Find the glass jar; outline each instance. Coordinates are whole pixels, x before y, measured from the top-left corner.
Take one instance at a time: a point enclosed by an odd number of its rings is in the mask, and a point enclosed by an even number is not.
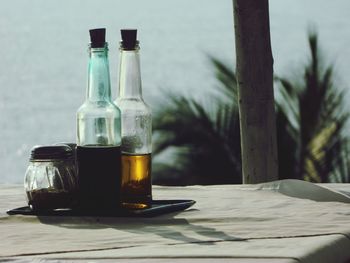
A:
[[[25,175],[24,186],[26,192],[28,204],[33,210],[46,210],[60,208],[68,208],[73,206],[76,199],[77,185],[75,166],[74,150],[69,145],[56,145],[54,146],[36,146],[32,148],[31,153],[30,161]]]

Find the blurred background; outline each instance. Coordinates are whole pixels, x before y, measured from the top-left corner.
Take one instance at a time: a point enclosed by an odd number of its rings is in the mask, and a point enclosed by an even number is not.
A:
[[[166,115],[164,105],[172,105],[174,100],[168,97],[195,99],[205,110],[213,106],[207,102],[208,95],[213,94],[223,82],[218,73],[223,73],[225,65],[231,72],[224,72],[224,78],[234,72],[235,60],[232,0],[179,0],[175,1],[153,0],[131,0],[127,1],[113,0],[94,1],[90,0],[51,1],[39,0],[12,0],[2,2],[0,8],[0,165],[0,183],[22,183],[31,147],[35,145],[62,142],[74,142],[76,125],[75,112],[82,103],[85,96],[87,69],[87,47],[89,40],[88,29],[106,26],[110,52],[110,63],[113,98],[117,89],[119,29],[124,28],[137,28],[141,47],[141,65],[144,97],[155,113],[155,138],[154,179],[160,183],[167,183],[167,175],[170,184],[215,183],[240,182],[239,165],[232,169],[224,164],[215,170],[219,173],[230,173],[237,179],[200,180],[200,171],[182,171],[186,161],[180,166],[182,153],[176,157],[170,141],[166,145],[160,124]],[[285,76],[297,83],[302,82],[310,57],[310,40],[307,35],[311,25],[317,37],[320,52],[327,65],[332,65],[333,78],[337,91],[341,91],[346,102],[350,98],[347,90],[350,82],[350,21],[347,13],[350,7],[350,2],[343,0],[328,1],[324,0],[270,0],[270,24],[275,73],[282,80],[277,84],[286,87]],[[329,181],[328,177],[310,177],[303,177],[311,181]],[[190,145],[186,142],[178,142],[179,152]],[[347,181],[346,170],[339,179],[333,181]],[[180,110],[186,107],[186,101],[179,104]],[[343,101],[344,112],[349,106]],[[212,168],[212,178],[218,177]],[[348,134],[346,127],[339,132]],[[181,180],[181,173],[187,178]],[[198,173],[190,180],[192,173]]]

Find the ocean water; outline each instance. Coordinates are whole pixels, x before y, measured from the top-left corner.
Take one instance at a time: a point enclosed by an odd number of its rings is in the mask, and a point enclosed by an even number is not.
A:
[[[175,1],[159,0],[131,0],[127,1],[113,0],[94,1],[90,0],[51,1],[39,0],[12,0],[1,2],[0,11],[0,183],[21,183],[27,166],[30,150],[33,145],[75,141],[75,112],[84,100],[86,87],[88,28],[106,27],[110,51],[111,76],[113,96],[115,96],[117,84],[118,45],[120,28],[138,28],[141,48],[141,64],[144,96],[154,111],[161,102],[166,101],[166,91],[200,97],[213,91],[217,85],[207,56],[214,56],[234,65],[235,57],[232,0],[179,0]],[[310,24],[318,28],[321,43],[327,59],[336,65],[340,86],[346,89],[350,83],[350,21],[347,15],[350,5],[347,0],[270,0],[271,37],[276,73],[282,75],[295,75],[308,58],[306,30]]]

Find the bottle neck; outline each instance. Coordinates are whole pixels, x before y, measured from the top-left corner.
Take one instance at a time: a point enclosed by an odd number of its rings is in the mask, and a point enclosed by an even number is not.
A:
[[[119,77],[119,88],[118,99],[142,99],[142,90],[141,79],[140,64],[139,49],[138,47],[134,50],[126,50],[120,49],[120,54]]]
[[[99,101],[111,101],[111,97],[110,76],[109,71],[108,52],[108,48],[107,44],[102,48],[89,48],[89,53],[88,76],[88,83],[87,96],[87,100],[96,102]]]

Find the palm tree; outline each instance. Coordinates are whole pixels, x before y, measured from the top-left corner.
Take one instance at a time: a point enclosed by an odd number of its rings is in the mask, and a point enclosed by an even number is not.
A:
[[[304,71],[303,82],[299,85],[297,81],[290,81],[285,78],[276,77],[277,87],[279,88],[280,100],[276,101],[278,113],[277,122],[277,129],[279,145],[280,171],[280,178],[295,178],[307,180],[313,182],[328,182],[331,180],[338,180],[340,170],[344,170],[347,165],[347,158],[348,144],[346,139],[343,135],[343,129],[349,115],[343,111],[343,104],[344,92],[334,86],[333,78],[333,66],[323,64],[319,53],[317,33],[311,31],[309,36],[310,60]]]
[[[183,96],[167,95],[169,100],[154,117],[154,128],[156,141],[154,153],[157,155],[170,148],[175,149],[170,157],[174,162],[154,166],[155,183],[184,185],[189,184],[210,184],[241,183],[241,159],[238,109],[237,104],[231,101],[237,101],[237,84],[235,75],[231,68],[224,63],[211,57],[210,60],[215,69],[216,78],[220,81],[219,92],[204,104],[192,98],[187,98]],[[275,82],[278,94],[276,102],[277,124],[277,135],[279,158],[279,179],[288,178],[306,179],[313,182],[348,181],[349,153],[347,140],[341,135],[348,116],[342,109],[343,92],[336,88],[333,84],[333,66],[323,66],[320,60],[317,37],[316,33],[312,32],[309,34],[310,60],[304,71],[304,76],[301,84],[281,77],[276,77]]]

